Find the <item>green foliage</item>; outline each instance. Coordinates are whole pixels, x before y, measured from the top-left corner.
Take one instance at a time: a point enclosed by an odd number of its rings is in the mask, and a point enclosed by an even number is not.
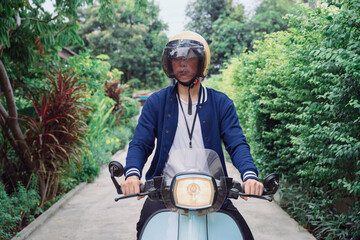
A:
[[[140,104],[138,101],[132,98],[128,97],[124,97],[123,100],[124,105],[122,113],[120,117],[120,119],[126,122],[127,122],[137,115],[139,114]]]
[[[17,77],[16,80],[20,79],[24,73],[28,73],[28,66],[32,64],[40,55],[50,54],[57,56],[57,51],[68,44],[76,42],[82,45],[82,41],[76,33],[77,27],[76,21],[77,17],[76,12],[74,14],[74,9],[81,5],[83,1],[56,1],[56,5],[55,17],[45,11],[42,6],[43,2],[36,2],[32,5],[25,1],[11,1],[5,0],[0,3],[1,22],[0,35],[0,49],[4,48],[4,52],[0,56],[9,59]]]
[[[249,21],[246,25],[245,30],[247,33],[246,42],[246,46],[249,50],[253,50],[253,46],[256,41],[264,39],[264,35],[279,31],[285,31],[288,27],[288,20],[285,16],[292,13],[294,11],[293,7],[295,2],[294,0],[264,0],[256,9],[255,14]]]
[[[134,130],[132,118],[139,113],[139,103],[133,99],[124,97],[124,103],[119,116],[116,112],[112,115],[114,102],[111,98],[103,98],[98,95],[94,95],[90,104],[94,107],[90,113],[88,125],[90,130],[88,137],[89,148],[92,154],[92,156],[100,165],[108,163],[111,159],[111,155],[125,146],[131,138]]]
[[[211,65],[209,70],[209,74],[219,74],[222,69],[229,63],[231,58],[240,54],[245,51],[251,50],[255,41],[263,39],[265,34],[287,29],[288,20],[283,17],[290,12],[294,4],[294,0],[268,0],[262,1],[260,5],[256,10],[256,15],[248,20],[244,15],[244,10],[243,6],[230,0],[214,1],[197,0],[188,4],[187,9],[187,16],[192,20],[187,24],[187,28],[200,34],[207,40],[211,51]]]
[[[98,164],[103,165],[108,164],[111,160],[111,156],[120,150],[124,148],[129,141],[133,135],[134,129],[133,123],[129,122],[124,126],[120,126],[114,127],[108,130],[104,131],[104,134],[99,136],[93,141],[91,143],[89,147],[93,157],[98,163]]]
[[[216,73],[223,68],[226,63],[232,56],[237,55],[241,53],[245,50],[245,44],[244,44],[246,36],[245,28],[245,24],[244,10],[242,5],[237,5],[226,12],[222,15],[213,23],[212,27],[213,33],[210,38],[210,46],[212,58],[211,69],[211,73]]]
[[[293,183],[290,187],[289,185],[283,194],[281,206],[287,209],[296,220],[303,226],[310,227],[309,231],[315,235],[317,239],[359,239],[360,235],[359,228],[360,221],[358,215],[360,208],[359,202],[348,201],[347,199],[335,202],[336,207],[342,207],[344,212],[340,213],[337,209],[333,209],[334,201],[330,199],[323,198],[319,199],[311,199],[303,195],[303,187],[299,184]],[[327,192],[318,192],[326,196]]]
[[[104,85],[107,80],[120,79],[122,72],[114,68],[110,72],[110,65],[104,55],[94,60],[87,51],[79,56],[71,58],[62,65],[62,72],[53,69],[59,62],[58,51],[68,44],[84,45],[77,33],[77,9],[85,3],[92,4],[91,0],[55,1],[55,11],[53,15],[45,11],[43,7],[44,1],[9,1],[0,1],[0,76],[1,88],[8,85],[11,91],[0,92],[0,123],[1,127],[0,146],[0,184],[0,239],[8,239],[19,231],[66,192],[82,181],[91,181],[98,175],[100,164],[92,148],[94,142],[86,142],[91,138],[86,123],[91,122],[91,114],[85,114],[89,109],[95,113],[99,110],[89,107],[94,95],[99,94],[100,100],[105,99],[111,102],[106,110],[100,110],[103,114],[110,110],[114,104],[105,94]],[[110,113],[102,126],[107,131],[98,130],[100,136],[114,136],[116,144],[110,144],[103,151],[110,160],[110,154],[123,147],[131,136],[134,129],[129,118],[136,114],[138,105],[130,104],[131,108],[122,110],[124,114],[117,118]],[[99,0],[99,21],[104,23],[114,19],[114,10],[117,5],[108,0]],[[143,6],[145,1],[137,1],[136,5]],[[130,100],[131,104],[136,100]]]
[[[318,239],[358,239],[360,235],[360,227],[358,218],[360,185],[360,140],[359,109],[360,91],[359,73],[360,69],[360,56],[359,1],[346,0],[336,4],[329,1],[330,5],[324,4],[315,10],[298,6],[298,12],[289,18],[290,28],[288,32],[279,32],[266,36],[265,40],[258,42],[253,51],[233,59],[228,67],[223,73],[221,83],[213,84],[223,87],[226,93],[233,98],[239,114],[240,122],[247,136],[257,163],[261,171],[266,173],[277,172],[283,175],[286,180],[284,184],[282,205],[301,223],[311,230]],[[343,202],[349,203],[343,207]]]
[[[16,190],[10,195],[7,194],[2,183],[0,183],[0,240],[10,239],[14,235],[16,230],[21,228],[25,224],[32,221],[41,211],[38,207],[40,201],[40,197],[36,188],[36,181],[32,181],[30,188],[28,190],[19,182]]]
[[[219,1],[215,0],[208,1],[202,0],[198,0],[188,4],[186,10],[186,15],[191,19],[186,26],[187,29],[194,31],[202,35],[207,41],[209,45],[212,57],[211,58],[211,65],[209,69],[209,74],[215,74],[219,72],[219,69],[223,68],[225,63],[233,54],[242,52],[244,48],[243,42],[243,31],[245,19],[244,16],[244,11],[242,5],[233,6],[232,1],[224,0]]]
[[[124,147],[132,136],[135,127],[132,118],[139,112],[139,103],[134,99],[122,96],[123,107],[118,111],[120,115],[113,114],[112,110],[115,102],[110,98],[105,96],[104,84],[108,80],[119,77],[121,73],[115,69],[109,73],[110,66],[106,61],[91,58],[87,52],[80,55],[69,59],[61,74],[50,75],[49,77],[52,81],[43,82],[44,92],[38,95],[42,97],[34,101],[36,108],[32,108],[35,114],[31,117],[26,117],[27,121],[31,126],[26,135],[30,135],[31,130],[36,130],[39,134],[32,133],[33,141],[29,143],[36,154],[40,157],[50,152],[50,157],[46,157],[47,162],[41,163],[45,167],[52,167],[58,170],[48,168],[49,177],[53,173],[57,173],[57,181],[49,182],[48,191],[57,195],[43,202],[41,208],[49,208],[61,194],[70,190],[82,181],[91,182],[98,175],[101,165],[106,164],[111,160],[111,155]],[[22,219],[7,215],[6,221],[13,221],[13,225],[8,225],[7,232],[12,232],[8,236],[19,230],[34,218],[28,217],[20,227],[19,223]],[[18,157],[9,145],[3,145],[3,140],[1,136],[1,154],[15,163],[19,162]],[[76,149],[70,149],[72,141],[77,139],[69,137],[78,137],[86,129],[90,129],[81,137],[82,142],[76,145]],[[83,116],[82,122],[76,122],[75,112],[80,115],[84,109],[89,113]],[[66,155],[59,157],[64,151],[57,151],[65,148],[70,161],[63,162],[59,160],[66,160]],[[70,129],[65,123],[66,118],[74,120]],[[33,144],[34,140],[42,146],[43,151],[36,151],[38,144]],[[84,124],[80,131],[75,129],[78,123]],[[5,175],[11,172],[3,172],[2,168],[0,174],[7,180]],[[77,75],[72,75],[71,69],[75,70]],[[17,201],[18,208],[23,208]],[[38,209],[37,215],[43,210]],[[60,75],[61,81],[57,81]],[[28,106],[25,100],[24,106]],[[6,149],[8,153],[3,153]]]
[[[6,1],[0,5],[0,35],[0,45],[2,45],[8,47],[10,46],[10,40],[8,32],[7,33],[8,29],[13,29],[16,27],[16,23],[15,18],[9,18],[5,16],[13,16],[15,15],[14,10],[11,6],[9,2]]]
[[[88,151],[84,150],[82,167],[84,168],[82,179],[91,179],[98,174],[98,166],[111,161],[111,155],[125,146],[131,137],[134,130],[131,124],[131,118],[138,114],[139,109],[139,105],[136,100],[125,96],[125,92],[121,91],[117,91],[117,88],[122,86],[118,81],[123,74],[114,67],[110,72],[110,65],[107,61],[108,55],[100,55],[95,59],[91,57],[89,52],[82,52],[79,56],[75,56],[69,59],[68,64],[70,68],[74,67],[78,75],[87,80],[86,102],[89,109],[89,114],[86,122],[89,128],[87,135]],[[110,94],[114,99],[107,96],[106,86],[109,85],[115,85]],[[89,174],[92,170],[94,174]],[[97,167],[93,164],[96,163]]]
[[[91,49],[94,56],[105,54],[109,56],[109,62],[113,68],[117,68],[123,72],[122,82],[127,82],[134,78],[140,79],[142,83],[142,87],[150,87],[154,88],[163,86],[166,79],[162,71],[161,62],[161,58],[162,50],[167,41],[166,35],[162,32],[167,27],[158,18],[160,8],[150,1],[138,1],[120,0],[114,5],[115,17],[115,21],[110,23],[101,22],[98,18],[99,6],[95,5],[91,7],[83,9],[79,13],[81,21],[81,27],[79,34],[84,41],[86,46]]]
[[[105,83],[108,78],[108,74],[110,71],[110,64],[106,61],[106,57],[102,56],[98,58],[94,59],[91,55],[90,50],[87,50],[83,52],[81,51],[78,56],[73,56],[68,59],[66,63],[67,67],[73,69],[80,78],[86,80],[87,90],[88,92],[87,99],[91,97],[95,92],[103,89]]]
[[[113,126],[116,119],[114,118],[110,119],[113,108],[114,102],[112,99],[108,98],[104,98],[98,93],[97,93],[89,100],[91,100],[90,105],[91,105],[93,109],[90,114],[89,119],[88,125],[90,130],[90,135],[88,136],[95,138],[101,135],[106,131]],[[94,139],[90,139],[91,142]]]
[[[77,165],[73,162],[70,163],[70,165],[66,165],[59,171],[61,171],[59,179],[60,188],[65,192],[69,191],[75,187],[80,183],[85,182],[91,182],[98,176],[100,169],[99,164],[94,157],[94,154],[88,146],[85,150],[84,148],[81,157],[81,166]]]
[[[83,43],[76,32],[77,28],[76,19],[78,18],[77,13],[77,8],[85,2],[90,3],[92,2],[80,0],[74,1],[56,1],[54,15],[47,12],[43,7],[44,1],[33,1],[31,5],[28,1],[11,1],[5,0],[0,3],[1,22],[0,33],[0,66],[5,66],[5,70],[1,72],[0,80],[2,87],[7,86],[11,89],[0,95],[1,110],[0,119],[4,141],[0,143],[0,147],[2,150],[2,164],[5,169],[6,173],[4,178],[14,186],[17,181],[21,180],[26,184],[31,173],[32,169],[36,168],[35,164],[31,158],[23,135],[27,129],[20,130],[18,117],[19,113],[23,113],[35,119],[35,110],[31,105],[30,99],[42,99],[42,93],[39,89],[50,90],[46,84],[46,78],[45,74],[59,58],[58,51],[67,44],[77,42],[81,45]],[[102,6],[109,4],[107,0],[99,1]],[[24,175],[23,172],[31,172]],[[38,127],[33,124],[34,129]],[[8,147],[3,148],[4,144]]]
[[[98,160],[97,162],[97,158],[94,157],[94,155],[89,146],[89,148],[85,150],[83,155],[82,156],[81,168],[80,169],[69,166],[72,171],[70,175],[71,179],[76,179],[78,183],[83,182],[93,182],[96,176],[97,177],[98,175],[100,170],[100,166]],[[66,178],[67,180],[70,178]]]
[[[56,69],[48,75],[49,91],[44,93],[42,99],[34,99],[34,105],[36,112],[36,118],[25,116],[26,130],[25,138],[30,147],[31,155],[35,166],[34,170],[38,173],[40,189],[42,199],[41,203],[54,197],[57,193],[58,171],[62,168],[63,164],[69,165],[71,161],[77,161],[80,165],[81,159],[79,154],[83,145],[85,145],[84,139],[87,131],[87,127],[84,121],[86,116],[87,110],[79,101],[84,95],[82,90],[85,85],[80,83],[79,79],[71,71],[65,72]],[[50,186],[45,186],[51,182]]]
[[[226,0],[198,0],[188,4],[186,8],[186,14],[191,20],[186,26],[186,28],[197,32],[203,36],[207,41],[209,41],[211,37],[214,33],[212,29],[214,23],[217,20],[229,10],[230,5],[230,1]],[[211,42],[207,42],[210,44]]]

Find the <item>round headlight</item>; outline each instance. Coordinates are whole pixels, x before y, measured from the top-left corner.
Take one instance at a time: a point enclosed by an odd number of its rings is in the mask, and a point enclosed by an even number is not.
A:
[[[172,195],[172,199],[176,207],[187,209],[195,210],[204,209],[211,207],[214,201],[216,193],[216,189],[215,182],[211,176],[204,175],[198,174],[180,174],[174,177],[171,188]]]

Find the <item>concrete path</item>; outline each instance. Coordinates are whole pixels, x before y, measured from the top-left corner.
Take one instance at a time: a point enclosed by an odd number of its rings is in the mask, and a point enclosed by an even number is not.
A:
[[[136,233],[135,228],[144,199],[138,201],[134,198],[115,202],[116,191],[110,179],[108,170],[105,168],[101,170],[100,175],[93,183],[88,184],[63,203],[61,207],[56,210],[49,209],[48,218],[42,221],[35,220],[31,228],[31,233],[26,227],[15,239],[46,240],[58,240],[62,239],[81,240],[105,240],[110,239],[135,240]],[[239,199],[233,201],[235,205],[243,215],[253,233],[255,240],[291,239],[294,240],[314,240],[315,238],[307,232],[292,219],[278,205],[263,200],[253,199],[246,201]],[[116,153],[113,158],[124,164],[127,150]],[[239,176],[234,167],[229,164],[228,169],[229,175],[235,178]]]

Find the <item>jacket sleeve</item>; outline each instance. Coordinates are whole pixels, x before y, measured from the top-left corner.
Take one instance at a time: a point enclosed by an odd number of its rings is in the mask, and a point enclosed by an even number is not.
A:
[[[225,107],[220,108],[221,114],[221,136],[224,142],[226,150],[227,150],[234,165],[239,171],[241,175],[242,180],[245,181],[251,178],[258,180],[258,172],[253,159],[250,152],[250,147],[247,142],[242,129],[239,124],[239,120],[233,101],[228,98],[220,105]]]
[[[148,158],[154,149],[154,145],[156,134],[155,128],[157,119],[155,103],[153,93],[147,100],[144,105],[135,130],[134,135],[130,143],[126,159],[125,174],[126,178],[132,175],[138,175],[140,179],[142,175],[142,170]]]

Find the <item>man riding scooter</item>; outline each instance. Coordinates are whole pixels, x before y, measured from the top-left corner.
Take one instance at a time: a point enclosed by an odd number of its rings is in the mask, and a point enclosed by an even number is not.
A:
[[[189,148],[204,149],[212,149],[219,155],[226,177],[227,175],[224,156],[222,149],[222,141],[234,165],[240,171],[245,194],[261,195],[263,191],[263,184],[258,181],[257,170],[250,152],[250,148],[239,124],[239,120],[232,100],[222,93],[203,86],[201,82],[206,76],[210,62],[210,51],[206,40],[197,33],[187,31],[176,35],[168,42],[163,51],[162,62],[163,69],[167,76],[176,80],[175,86],[170,86],[152,94],[145,103],[126,157],[125,175],[126,179],[121,185],[122,190],[125,195],[140,193],[142,170],[148,158],[155,147],[156,139],[156,150],[149,169],[145,176],[147,180],[162,174],[167,162],[168,156],[173,152],[179,149]],[[138,237],[146,221],[155,211],[166,208],[163,202],[157,202],[146,199],[137,225]],[[223,203],[222,210],[230,213],[241,225],[245,220],[228,198]],[[245,228],[246,239],[252,238],[250,230]]]

